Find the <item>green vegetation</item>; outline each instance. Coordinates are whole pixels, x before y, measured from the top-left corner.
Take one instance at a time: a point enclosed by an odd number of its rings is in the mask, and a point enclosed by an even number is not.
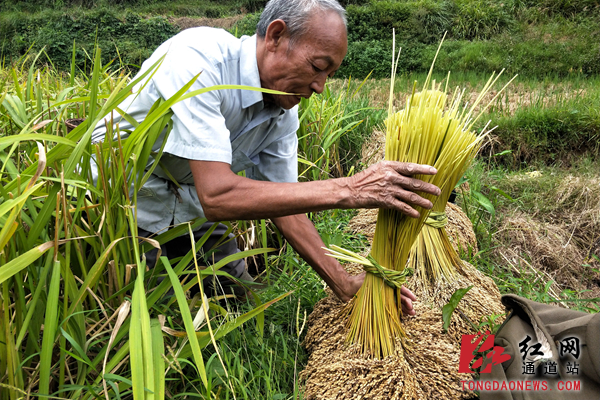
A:
[[[106,0],[38,0],[26,1],[3,2],[0,6],[0,10],[7,11],[22,11],[33,13],[49,9],[63,11],[74,8],[81,9],[108,8],[117,11],[134,10],[144,15],[150,14],[157,15],[190,16],[205,16],[211,18],[217,18],[233,14],[245,12],[255,12],[264,8],[267,0],[231,0],[227,1],[211,0],[168,1],[162,0],[118,0],[114,1]]]
[[[253,249],[228,257],[213,265],[197,265],[192,250],[182,258],[168,261],[165,257],[148,273],[141,254],[200,225],[204,221],[191,221],[145,241],[138,240],[135,212],[137,193],[150,174],[145,169],[154,143],[165,127],[171,130],[171,106],[184,97],[201,93],[184,94],[193,83],[194,78],[170,99],[159,99],[143,122],[137,125],[125,140],[112,141],[113,131],[108,132],[103,143],[91,144],[93,127],[131,94],[131,89],[157,67],[158,63],[133,82],[127,76],[102,68],[99,50],[94,57],[93,71],[90,77],[75,75],[65,76],[48,69],[35,69],[35,60],[27,60],[8,70],[0,70],[3,84],[0,100],[0,153],[2,180],[0,215],[0,309],[1,397],[14,399],[27,392],[43,395],[59,393],[62,398],[94,399],[104,392],[116,398],[133,393],[136,398],[143,398],[145,389],[164,397],[166,371],[178,377],[175,365],[186,364],[185,376],[210,393],[209,379],[202,350],[256,316],[257,338],[262,338],[265,309],[290,294],[285,292],[264,302],[256,297],[254,306],[245,313],[231,313],[219,307],[217,302],[187,301],[183,292],[206,276],[225,275],[218,268],[232,260],[264,253],[273,249]],[[67,119],[74,116],[86,118],[84,122],[70,132],[66,128]],[[208,307],[218,312],[207,322],[191,315],[208,315]],[[92,184],[91,165],[98,167],[98,184]],[[199,248],[207,238],[207,234],[195,244]],[[152,156],[159,161],[163,149]]]
[[[279,256],[269,256],[269,287],[260,292],[261,298],[270,299],[293,290],[289,296],[269,307],[265,312],[264,337],[260,340],[254,327],[248,324],[226,336],[218,343],[224,359],[228,358],[229,382],[224,376],[225,372],[214,356],[213,348],[208,347],[205,358],[213,357],[212,364],[216,369],[214,379],[213,393],[219,393],[218,399],[233,398],[233,394],[239,398],[283,400],[290,399],[302,398],[302,386],[297,376],[306,364],[308,357],[301,344],[308,327],[308,317],[317,301],[326,296],[323,282],[313,270],[290,248],[286,246]],[[310,216],[327,245],[336,244],[355,251],[362,251],[368,244],[362,235],[350,235],[344,231],[350,219],[356,214],[352,211],[333,210],[318,213]],[[245,306],[239,310],[250,309]]]
[[[525,166],[535,163],[572,165],[585,153],[596,158],[600,153],[600,94],[598,78],[592,78],[584,91],[572,91],[567,98],[563,93],[553,96],[551,90],[540,90],[530,94],[529,103],[526,108],[518,104],[512,114],[506,107],[509,100],[505,98],[505,108],[500,104],[492,115],[493,122],[499,126],[495,132],[499,141],[494,148],[495,154],[503,152],[507,154],[496,158],[498,162],[515,166]],[[545,103],[549,99],[553,100],[551,104]],[[491,151],[491,142],[487,151]]]
[[[489,118],[492,122],[490,126],[497,126],[493,133],[493,139],[485,143],[481,153],[492,165],[500,165],[513,168],[526,168],[531,165],[541,164],[570,166],[583,156],[600,157],[599,139],[600,135],[600,81],[597,75],[586,77],[574,75],[565,79],[553,76],[541,79],[533,77],[523,77],[519,75],[514,82],[490,107],[489,117],[478,122],[478,128],[482,129]],[[368,80],[361,91],[370,101],[375,110],[384,110],[390,80]],[[469,96],[477,96],[487,76],[476,72],[459,72],[451,74],[450,79],[453,85],[467,88]],[[395,86],[395,91],[406,93],[411,92],[414,80],[423,82],[427,73],[416,72],[404,74],[398,77]],[[437,67],[434,77],[438,82],[447,78],[442,67]],[[500,88],[513,76],[505,72],[498,82]]]
[[[96,43],[102,50],[104,65],[115,60],[117,64],[128,65],[134,67],[139,65],[152,54],[156,47],[177,33],[178,29],[161,16],[145,18],[136,13],[128,12],[121,14],[105,9],[97,10],[76,10],[67,15],[63,12],[48,10],[33,14],[26,14],[19,12],[2,13],[0,17],[0,33],[3,37],[2,48],[2,56],[15,59],[26,53],[31,45],[36,50],[44,49],[45,55],[43,62],[52,62],[58,70],[69,70],[71,63],[71,50],[75,44],[77,50],[75,56],[76,66],[85,71],[89,71],[92,64],[90,57]]]
[[[323,93],[314,95],[307,99],[302,99],[299,112],[300,126],[298,132],[299,180],[322,180],[331,177],[342,177],[352,173],[359,163],[362,145],[369,136],[374,126],[383,122],[383,114],[382,109],[378,112],[361,99],[359,93],[366,81],[358,84],[350,81],[336,93],[332,93],[331,86],[327,85]]]
[[[407,1],[374,1],[361,5],[349,5],[347,9],[349,20],[349,53],[339,73],[343,75],[363,76],[373,69],[373,77],[388,77],[390,69],[391,28],[395,28],[398,39],[403,51],[398,71],[426,71],[435,52],[438,41],[446,31],[450,34],[436,65],[442,70],[465,71],[488,73],[506,68],[509,72],[527,76],[566,75],[575,72],[586,74],[597,74],[599,70],[599,22],[600,9],[597,2],[589,1],[556,2],[548,1],[544,4],[514,1],[498,2],[483,0],[464,0],[448,1],[411,0]]]
[[[435,52],[439,39],[448,31],[448,39],[436,65],[443,70],[474,71],[487,74],[506,68],[509,73],[533,77],[581,75],[587,76],[600,73],[600,3],[596,0],[546,0],[542,2],[511,0],[499,3],[491,0],[372,0],[367,2],[349,1],[341,3],[347,6],[349,34],[348,54],[339,72],[341,77],[365,78],[371,71],[376,78],[389,77],[390,66],[391,32],[394,28],[404,53],[400,60],[399,72],[426,71]],[[220,1],[203,0],[166,2],[161,0],[148,0],[109,2],[105,0],[40,1],[2,4],[0,19],[0,56],[7,61],[18,59],[32,44],[35,51],[45,48],[51,59],[59,69],[67,69],[70,61],[66,56],[74,41],[80,50],[76,61],[81,69],[86,65],[85,51],[91,54],[96,41],[104,51],[104,63],[114,60],[133,67],[140,64],[159,44],[180,30],[173,17],[206,18],[241,17],[230,30],[237,34],[253,34],[264,0],[242,0]]]

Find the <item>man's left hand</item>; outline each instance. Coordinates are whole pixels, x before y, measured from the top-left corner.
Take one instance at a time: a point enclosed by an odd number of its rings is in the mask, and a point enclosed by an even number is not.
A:
[[[365,279],[366,273],[362,273],[354,276],[348,276],[348,282],[347,289],[344,294],[336,293],[336,294],[342,301],[346,302],[352,299],[352,298],[358,291],[362,285]],[[401,288],[401,297],[402,311],[403,315],[416,315],[412,302],[416,301],[416,297],[410,290],[403,286]]]

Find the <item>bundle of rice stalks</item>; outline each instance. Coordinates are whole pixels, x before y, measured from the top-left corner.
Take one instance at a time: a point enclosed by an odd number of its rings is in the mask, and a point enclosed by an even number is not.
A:
[[[475,155],[483,138],[490,132],[486,125],[480,133],[473,132],[473,126],[485,108],[479,107],[479,112],[475,112],[482,99],[500,75],[490,77],[479,97],[470,108],[461,107],[464,90],[456,89],[450,98],[447,94],[447,82],[443,92],[440,85],[431,78],[437,52],[421,92],[416,92],[416,81],[412,93],[407,97],[405,108],[397,112],[393,110],[393,92],[395,72],[398,61],[393,53],[392,74],[389,103],[389,113],[386,122],[386,135],[385,160],[432,165],[438,170],[437,175],[416,175],[417,179],[434,184],[443,190],[439,200],[443,210],[452,189],[464,172],[465,166]],[[347,323],[348,333],[347,342],[359,344],[363,353],[378,358],[387,357],[396,351],[397,338],[404,335],[400,320],[401,315],[400,286],[405,283],[408,270],[406,268],[409,253],[425,221],[429,216],[429,211],[416,206],[420,214],[420,218],[411,218],[393,209],[379,209],[371,256],[365,258],[337,248],[331,252],[330,256],[363,265],[367,274],[364,282],[353,301],[349,303],[346,312],[349,317]],[[444,244],[433,243],[428,246],[436,249],[436,253],[447,253],[451,246],[448,241],[448,249],[443,248]],[[435,195],[420,194],[436,204]],[[419,254],[419,259],[426,260],[425,254]]]

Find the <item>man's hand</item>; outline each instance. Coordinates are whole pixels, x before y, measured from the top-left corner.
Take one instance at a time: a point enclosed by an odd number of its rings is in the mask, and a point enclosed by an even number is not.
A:
[[[325,281],[339,299],[345,302],[351,300],[361,287],[365,278],[365,273],[353,276],[349,275],[343,267],[335,258],[327,256],[322,248],[324,245],[314,226],[304,214],[272,219],[278,228],[292,246],[313,268]],[[401,287],[401,296],[402,312],[406,315],[416,315],[411,302],[417,299],[412,292],[404,287]]]
[[[435,195],[440,195],[440,189],[433,185],[412,177],[416,175],[432,175],[438,172],[432,166],[410,163],[384,161],[371,166],[367,169],[348,178],[348,185],[351,195],[348,200],[350,203],[348,208],[381,208],[396,209],[407,215],[417,218],[420,214],[411,205],[416,205],[428,209],[432,208],[432,202],[423,198],[414,192],[423,192]]]
[[[346,290],[342,293],[335,293],[342,301],[346,302],[352,299],[352,298],[358,291],[362,285],[366,275],[366,272],[358,275],[352,276],[347,277],[347,285],[344,286]],[[402,311],[403,315],[415,315],[412,302],[416,300],[416,296],[408,289],[402,285],[401,292],[401,297]]]

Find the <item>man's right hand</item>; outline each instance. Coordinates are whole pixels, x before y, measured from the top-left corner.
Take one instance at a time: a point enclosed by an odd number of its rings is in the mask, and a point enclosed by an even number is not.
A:
[[[381,208],[396,209],[409,216],[417,218],[420,213],[410,205],[416,205],[430,210],[433,205],[430,201],[420,196],[416,192],[423,192],[438,196],[442,193],[439,188],[431,184],[412,177],[416,175],[433,175],[438,172],[431,166],[418,164],[388,161],[384,161],[374,165],[363,171],[354,175],[341,184],[346,184],[351,194],[347,200],[348,204],[344,204],[343,208]]]

